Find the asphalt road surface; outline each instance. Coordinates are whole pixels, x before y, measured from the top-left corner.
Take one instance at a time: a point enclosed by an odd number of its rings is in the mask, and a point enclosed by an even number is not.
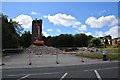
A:
[[[2,73],[3,79],[1,80],[77,80],[75,79],[80,80],[85,80],[83,79],[90,80],[88,79],[95,80],[120,80],[120,79],[118,75],[119,75],[118,68],[119,70],[118,63],[119,62],[110,62],[108,63],[91,64],[86,64],[82,65],[70,66],[57,67],[37,68],[26,68],[10,69],[3,69]]]

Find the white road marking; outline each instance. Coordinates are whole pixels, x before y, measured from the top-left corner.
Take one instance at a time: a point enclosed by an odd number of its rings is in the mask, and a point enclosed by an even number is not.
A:
[[[99,80],[103,80],[102,79],[97,71],[98,70],[94,70],[94,71],[96,75]]]
[[[29,74],[27,75],[22,77],[16,80],[21,80],[28,77],[29,76],[31,75]]]
[[[10,58],[10,56],[5,56],[5,58]]]
[[[58,74],[60,72],[54,72],[50,73],[40,73],[30,74],[33,75],[45,75],[54,74]]]
[[[30,75],[44,75],[47,74],[45,75],[50,74],[56,74],[60,72],[53,72],[51,73],[39,73],[29,74]],[[12,74],[14,75],[10,74],[12,75],[6,75],[9,76],[23,76],[28,74],[14,74]]]
[[[5,75],[8,76],[23,76],[28,74],[11,74],[9,75]]]
[[[69,73],[65,73],[60,79],[61,80],[64,78],[65,78],[65,76]]]
[[[106,68],[100,68],[95,70],[102,70],[111,69],[120,68],[118,67],[110,67]],[[83,70],[86,71],[92,71],[96,69],[89,69],[87,70]]]

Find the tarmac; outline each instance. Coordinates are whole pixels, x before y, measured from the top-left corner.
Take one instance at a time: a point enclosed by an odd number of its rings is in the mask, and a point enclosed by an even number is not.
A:
[[[22,53],[18,54],[14,54],[6,56],[1,59],[0,60],[1,63],[0,68],[2,69],[17,68],[31,68],[46,67],[50,67],[65,66],[78,65],[89,64],[104,63],[109,62],[111,61],[104,61],[101,59],[94,59],[79,57],[72,54],[59,54],[55,55],[49,54],[36,55],[32,53],[31,54],[29,53]],[[3,63],[4,65],[1,64]]]

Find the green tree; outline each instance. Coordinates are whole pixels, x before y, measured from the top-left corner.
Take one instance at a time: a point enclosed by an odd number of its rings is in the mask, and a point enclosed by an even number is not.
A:
[[[8,21],[8,16],[1,14],[0,15],[0,20],[2,20],[2,48],[16,48],[20,47],[20,37],[18,33],[17,34],[17,30],[18,24],[20,26],[17,22],[13,21],[12,20]]]
[[[91,45],[95,47],[102,45],[101,44],[101,42],[99,38],[95,38],[95,37],[91,39]]]
[[[83,46],[88,46],[88,36],[82,33],[80,34],[78,34],[74,35],[74,42],[75,46],[80,46],[78,47]]]
[[[46,40],[46,45],[49,46],[53,46],[53,44],[52,37],[50,36],[48,36]]]
[[[58,36],[58,45],[61,46],[66,47],[75,45],[74,44],[74,37],[70,34],[62,34]]]
[[[88,37],[88,46],[92,45],[91,44],[91,40],[93,37],[94,36],[90,35]]]
[[[26,31],[22,34],[21,38],[22,42],[21,40],[22,44],[22,46],[25,47],[29,47],[31,45],[31,41],[32,35],[31,36],[30,31]]]

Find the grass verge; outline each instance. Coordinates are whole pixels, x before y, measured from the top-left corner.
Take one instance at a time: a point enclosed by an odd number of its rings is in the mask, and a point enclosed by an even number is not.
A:
[[[101,54],[96,54],[92,53],[94,54],[77,54],[76,56],[84,57],[94,59],[102,59],[103,57],[103,55]],[[107,55],[106,53],[107,59],[116,60],[120,60],[120,54],[112,54],[108,53]]]
[[[114,53],[120,52],[120,48],[103,48],[103,50],[107,50],[109,51],[116,52]]]

